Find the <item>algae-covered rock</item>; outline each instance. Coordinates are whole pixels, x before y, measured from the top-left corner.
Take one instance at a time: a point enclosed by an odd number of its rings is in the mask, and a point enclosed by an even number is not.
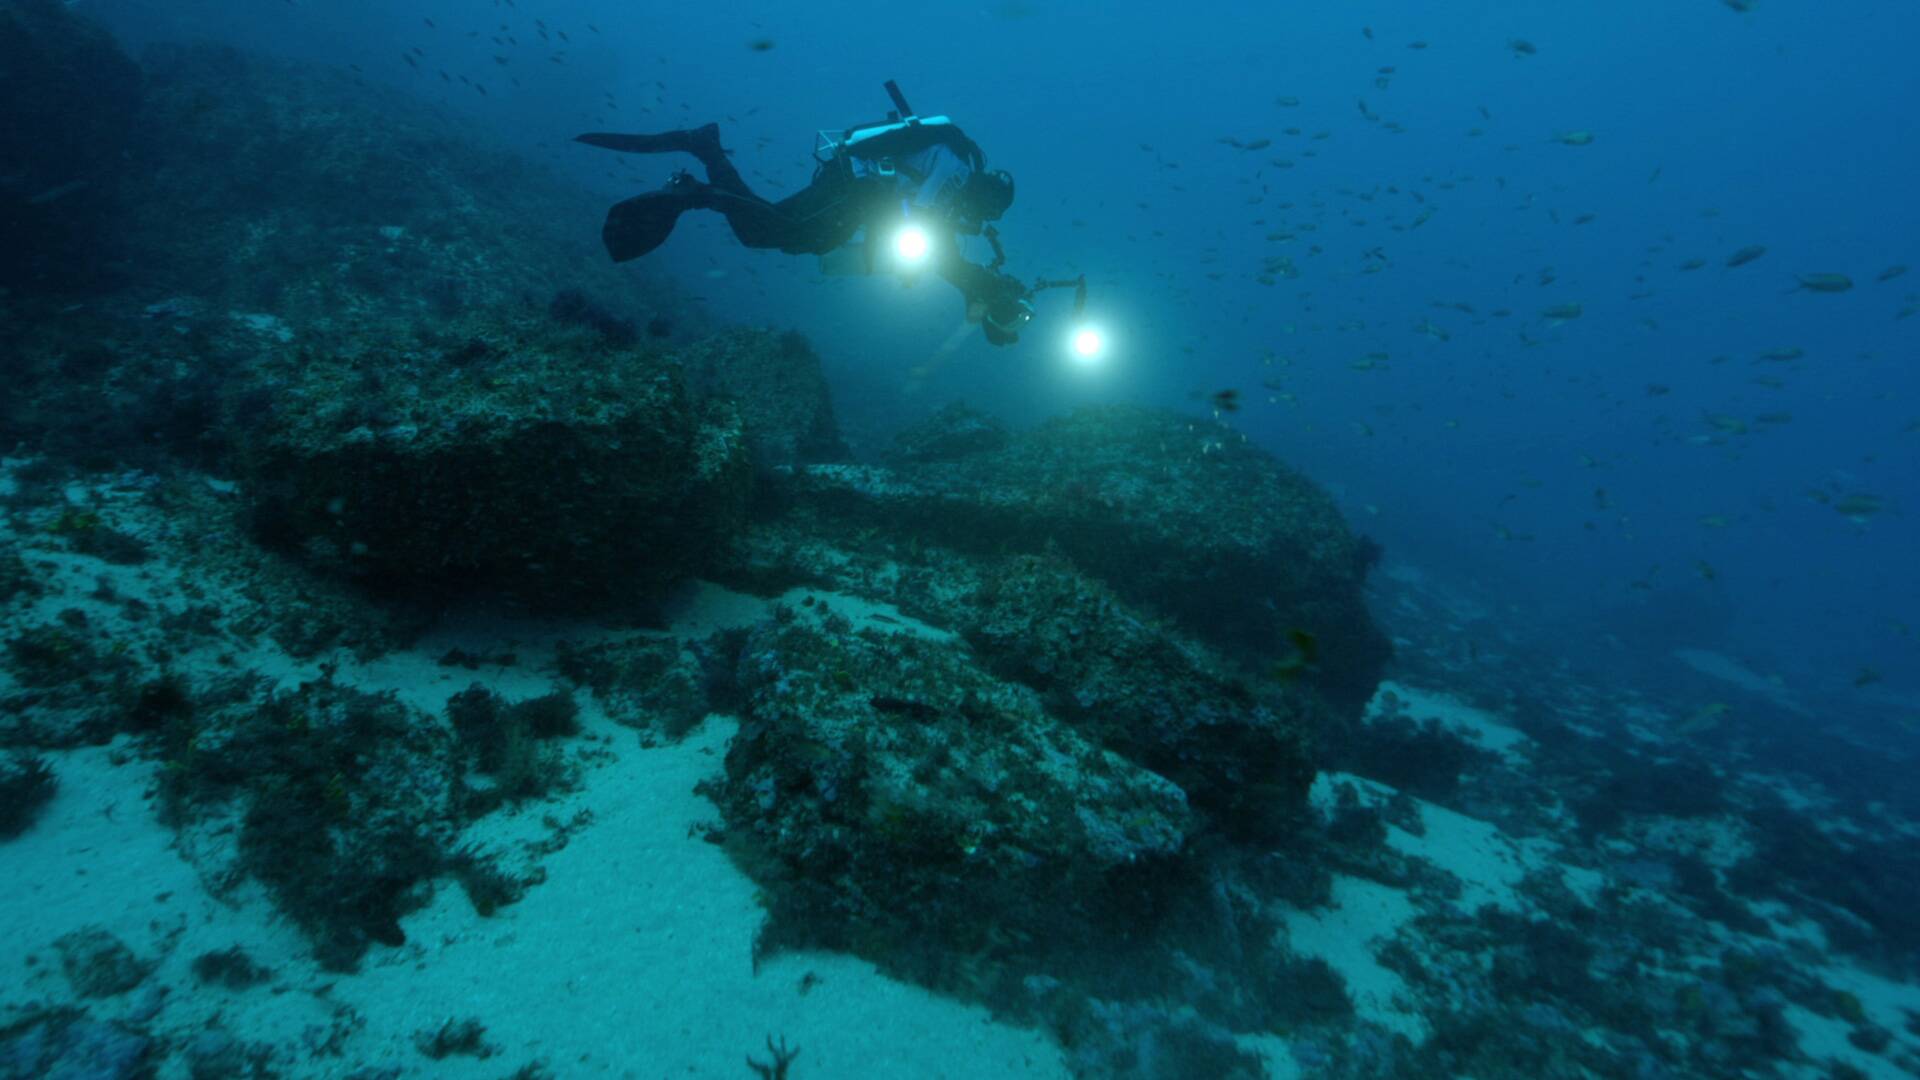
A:
[[[1237,436],[1168,412],[1126,407],[1087,409],[1014,437],[996,451],[901,463],[896,467],[821,465],[795,470],[792,488],[800,503],[824,518],[852,518],[872,527],[974,552],[1037,552],[1055,548],[1130,601],[1147,604],[1243,661],[1262,667],[1289,656],[1304,633],[1313,642],[1312,683],[1342,706],[1356,707],[1370,695],[1391,649],[1364,607],[1361,585],[1377,549],[1348,528],[1330,497],[1313,483]]]
[[[1175,782],[1212,829],[1236,839],[1267,845],[1293,836],[1307,813],[1306,799],[1315,773],[1315,749],[1329,730],[1342,726],[1337,712],[1307,683],[1247,677],[1190,631],[1124,598],[1061,555],[972,556],[912,542],[871,541],[864,549],[853,525],[834,533],[813,521],[801,532],[765,521],[748,532],[739,547],[742,560],[763,562],[768,574],[893,605],[921,623],[950,632],[970,646],[975,662],[995,676],[1032,689],[1046,712],[1090,742]],[[886,629],[892,616],[867,616],[873,629]]]
[[[895,436],[893,450],[895,456],[910,462],[951,461],[971,455],[1001,450],[1008,444],[1012,435],[1000,420],[958,402],[953,402]]]
[[[954,643],[852,628],[842,619],[793,616],[763,624],[748,637],[738,662],[743,724],[728,752],[725,781],[717,792],[733,848],[767,880],[780,880],[775,914],[790,916],[783,929],[887,954],[935,927],[951,946],[993,934],[1092,933],[1094,914],[1127,903],[1122,884],[1177,856],[1196,821],[1175,784],[1100,747],[1044,712],[1032,691],[986,674]]]
[[[0,0],[0,133],[0,287],[55,290],[97,284],[108,261],[102,248],[107,233],[106,220],[141,101],[141,73],[103,29],[56,0]]]
[[[626,726],[657,731],[671,739],[683,736],[706,717],[710,706],[705,668],[697,651],[673,638],[637,636],[582,645],[563,643],[556,657],[555,668],[564,678],[593,694],[609,718]]]
[[[976,588],[955,606],[956,625],[994,672],[1038,690],[1048,710],[1090,741],[1170,780],[1225,834],[1254,842],[1277,842],[1292,833],[1306,813],[1306,800],[1315,772],[1310,749],[1314,734],[1329,724],[1326,707],[1315,694],[1257,692],[1226,669],[1216,656],[1180,631],[1134,610],[1111,591],[1059,557],[1021,556],[991,564]]]
[[[144,981],[155,965],[136,956],[128,946],[103,927],[88,926],[62,935],[54,944],[70,986],[80,997],[108,997],[130,991]]]
[[[697,393],[730,397],[740,408],[757,465],[768,466],[839,460],[848,456],[836,425],[826,380],[818,356],[800,333],[742,329],[712,335],[678,350],[675,358],[684,366],[690,387]]]
[[[264,367],[244,475],[258,534],[320,564],[387,590],[410,592],[490,590],[541,610],[647,608],[714,556],[745,512],[750,476],[739,416],[720,402],[695,410],[671,365],[644,351],[609,349],[598,335],[528,316],[474,319],[399,348],[378,340],[348,339],[331,355],[294,357]]]
[[[372,944],[400,945],[405,939],[398,919],[427,902],[432,877],[450,870],[460,824],[462,777],[452,737],[435,719],[388,696],[366,694],[330,682],[315,681],[275,694],[253,684],[239,684],[205,694],[157,732],[163,795],[170,816],[178,823],[223,819],[238,824],[229,849],[194,850],[197,858],[226,865],[203,867],[211,880],[258,879],[283,913],[310,935],[318,960],[332,969],[351,969]]]

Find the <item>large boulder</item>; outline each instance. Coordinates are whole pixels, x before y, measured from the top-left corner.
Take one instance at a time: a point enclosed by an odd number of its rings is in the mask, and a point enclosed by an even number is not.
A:
[[[1179,855],[1197,823],[1177,785],[1101,747],[1045,711],[1030,689],[990,676],[955,642],[853,627],[840,616],[790,612],[753,630],[741,651],[737,674],[743,726],[727,752],[725,780],[712,791],[724,813],[730,846],[770,885],[777,933],[885,956],[917,951],[930,933],[959,950],[1009,936],[1097,934],[1138,884]]]
[[[1310,749],[1316,732],[1329,726],[1326,707],[1318,696],[1269,685],[1261,690],[1232,674],[1216,655],[1180,630],[1136,609],[1061,557],[1018,556],[989,563],[971,590],[949,605],[953,624],[994,673],[1035,689],[1050,712],[1095,744],[1173,781],[1222,834],[1256,843],[1278,843],[1293,834],[1304,817],[1315,770]]]
[[[614,349],[592,330],[555,325],[534,312],[478,317],[416,337],[410,347],[374,339],[348,338],[324,354],[286,350],[256,372],[243,477],[259,536],[387,592],[492,592],[541,610],[625,609],[641,615],[720,551],[745,513],[751,475],[739,415],[721,405],[693,406],[672,364],[639,348]]]
[[[742,413],[756,464],[763,466],[842,460],[849,455],[839,435],[821,361],[803,335],[793,331],[779,333],[760,329],[738,329],[715,334],[689,344],[676,353],[691,388],[699,394],[723,396],[734,400]]]
[[[106,263],[107,217],[141,102],[141,73],[104,30],[56,0],[0,0],[0,151],[0,287],[44,290],[99,285]]]
[[[1357,709],[1372,693],[1391,648],[1365,608],[1361,586],[1378,549],[1348,528],[1332,499],[1316,485],[1238,436],[1169,412],[1118,406],[1083,410],[1007,440],[981,440],[972,452],[913,455],[892,466],[816,465],[793,469],[788,489],[802,511],[972,552],[996,553],[1058,551],[1127,599],[1164,613],[1203,639],[1259,669],[1287,659],[1335,703]]]

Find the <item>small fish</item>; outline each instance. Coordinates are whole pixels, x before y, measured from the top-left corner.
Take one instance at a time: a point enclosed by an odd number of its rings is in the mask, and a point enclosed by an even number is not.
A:
[[[1518,57],[1537,55],[1537,47],[1528,40],[1515,38],[1509,41],[1508,48]]]
[[[1725,265],[1730,268],[1742,266],[1755,260],[1765,255],[1768,249],[1762,245],[1751,245],[1740,248],[1726,259]]]
[[[1318,647],[1317,639],[1309,632],[1296,628],[1288,631],[1287,638],[1292,650],[1289,655],[1275,663],[1271,671],[1272,677],[1282,683],[1291,684],[1303,676],[1313,673],[1317,669]]]
[[[771,50],[775,47],[775,43],[772,39],[766,38],[758,38],[748,42],[748,47],[751,51],[758,52],[766,52]]]
[[[1852,680],[1852,685],[1856,688],[1862,688],[1882,681],[1883,677],[1879,671],[1871,667],[1862,667]]]
[[[1804,291],[1831,294],[1845,292],[1852,289],[1854,283],[1848,275],[1837,273],[1813,273],[1797,275],[1798,286],[1791,292]]]
[[[1289,108],[1299,106],[1300,102],[1300,98],[1293,96],[1280,96],[1275,99],[1275,104],[1280,107],[1285,107]]]
[[[1835,510],[1857,524],[1865,524],[1884,509],[1884,502],[1880,497],[1866,493],[1852,493],[1833,500],[1831,504]]]
[[[27,200],[28,206],[41,206],[51,203],[83,189],[87,187],[90,181],[85,178],[79,178],[39,192]]]
[[[1895,265],[1887,268],[1877,275],[1876,281],[1881,282],[1891,281],[1904,275],[1909,268],[1905,265]]]
[[[1765,350],[1757,355],[1759,360],[1770,362],[1789,362],[1799,360],[1805,356],[1805,351],[1797,347],[1784,347]]]
[[[1542,310],[1541,315],[1556,325],[1579,318],[1583,315],[1583,306],[1578,303],[1567,303],[1550,306]]]
[[[1646,387],[1646,396],[1653,397],[1665,396],[1671,392],[1671,388],[1663,384],[1648,384]]]
[[[1580,147],[1591,145],[1595,139],[1595,134],[1588,130],[1577,130],[1560,133],[1551,140],[1567,146]]]
[[[1218,391],[1209,396],[1209,400],[1218,411],[1231,413],[1237,412],[1240,406],[1240,396],[1238,390],[1229,388]]]

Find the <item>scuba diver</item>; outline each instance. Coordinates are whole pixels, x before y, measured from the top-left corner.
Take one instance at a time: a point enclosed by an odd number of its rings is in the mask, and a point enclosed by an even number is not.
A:
[[[1014,201],[1014,180],[1003,170],[988,171],[980,147],[945,116],[919,117],[912,112],[894,81],[884,83],[895,107],[886,121],[820,133],[814,154],[818,163],[809,186],[775,203],[753,194],[720,145],[718,124],[651,135],[592,133],[576,136],[576,141],[612,150],[636,153],[686,152],[700,160],[707,177],[704,183],[682,170],[661,189],[622,201],[610,209],[601,235],[616,263],[646,255],[666,240],[681,213],[698,208],[721,212],[742,245],[799,254],[856,258],[868,274],[876,268],[880,235],[894,235],[897,253],[908,266],[923,259],[964,294],[969,320],[979,322],[989,343],[1009,346],[1032,315],[1031,290],[999,269],[1005,261],[994,225]],[[966,261],[960,254],[961,236],[984,235],[994,250],[994,260],[986,267]],[[865,238],[859,253],[841,252],[863,229]]]

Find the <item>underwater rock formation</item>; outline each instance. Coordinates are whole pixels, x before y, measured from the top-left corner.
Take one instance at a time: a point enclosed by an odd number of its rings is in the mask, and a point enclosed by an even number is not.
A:
[[[1094,933],[1131,894],[1123,886],[1177,855],[1197,822],[1175,784],[1101,747],[1043,710],[1031,690],[990,676],[953,643],[853,628],[835,614],[818,619],[789,610],[786,618],[761,624],[742,646],[738,678],[744,705],[742,729],[729,748],[725,784],[708,786],[726,817],[729,847],[782,882],[772,901],[811,933],[861,938],[869,953],[908,949],[915,937],[936,930],[944,949],[1009,936]]]
[[[104,30],[55,0],[0,0],[0,161],[0,287],[59,291],[103,284],[108,217],[141,100],[141,73]]]
[[[643,615],[674,584],[701,569],[744,518],[750,485],[746,446],[738,414],[718,402],[695,411],[672,366],[645,352],[608,349],[595,332],[534,317],[476,317],[401,354],[377,340],[343,342],[337,350],[261,364],[259,408],[246,438],[243,478],[259,536],[325,567],[399,593],[489,590],[542,610],[629,608]]]
[[[996,418],[969,407],[961,402],[953,402],[895,436],[893,455],[910,462],[954,460],[970,455],[1000,450],[1009,442],[1011,435],[1006,426]]]
[[[926,587],[928,579],[917,579],[900,595],[905,605],[957,630],[991,672],[1036,690],[1048,711],[1092,742],[1175,782],[1213,828],[1239,840],[1268,843],[1282,841],[1296,829],[1315,770],[1309,747],[1318,733],[1335,723],[1329,708],[1318,695],[1275,686],[1259,688],[1231,672],[1221,658],[1177,626],[1155,619],[1058,555],[1030,555],[983,562],[977,576],[943,575],[948,586],[968,582],[963,592]]]
[[[1338,705],[1355,708],[1371,694],[1391,649],[1364,606],[1360,588],[1377,549],[1349,529],[1328,495],[1263,451],[1175,414],[1131,407],[1085,409],[1014,437],[998,450],[901,464],[898,468],[818,466],[795,471],[791,490],[798,503],[826,516],[852,517],[874,528],[975,552],[1058,550],[1125,598],[1173,617],[1191,632],[1249,664],[1268,665],[1283,658],[1295,630],[1316,641],[1312,683]]]
[[[819,358],[805,338],[797,333],[738,328],[694,341],[674,354],[684,368],[689,387],[700,396],[723,396],[734,400],[742,414],[757,467],[844,460],[849,453],[840,439],[827,384]]]

